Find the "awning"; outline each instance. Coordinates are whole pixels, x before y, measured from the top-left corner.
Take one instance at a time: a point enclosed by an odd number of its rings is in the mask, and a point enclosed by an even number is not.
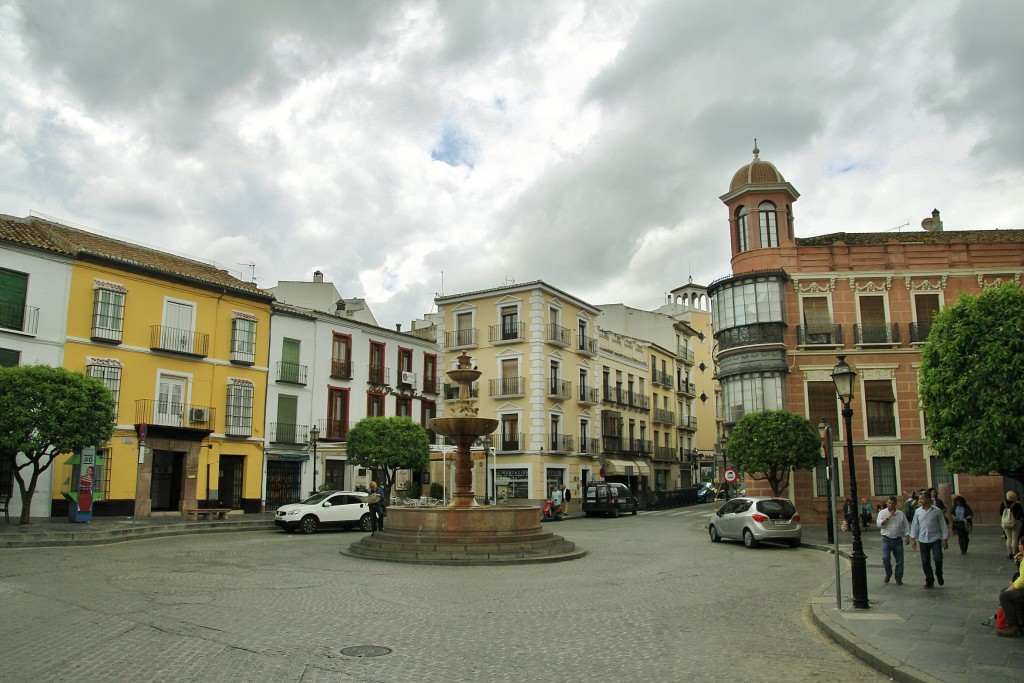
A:
[[[639,476],[650,477],[651,472],[650,467],[647,463],[641,461],[606,459],[604,464],[605,476]]]

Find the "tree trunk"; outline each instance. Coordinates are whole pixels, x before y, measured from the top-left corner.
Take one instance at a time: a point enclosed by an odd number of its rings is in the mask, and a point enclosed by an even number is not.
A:
[[[26,492],[20,485],[22,506],[19,524],[23,525],[30,524],[30,513],[32,498],[34,494],[34,491]]]

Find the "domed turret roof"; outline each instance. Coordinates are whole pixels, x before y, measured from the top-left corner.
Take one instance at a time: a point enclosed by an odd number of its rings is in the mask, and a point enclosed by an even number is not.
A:
[[[748,164],[737,170],[731,181],[729,191],[730,193],[746,185],[781,184],[786,182],[782,175],[772,163],[759,158],[759,150],[755,141],[755,146],[753,150],[754,159]]]

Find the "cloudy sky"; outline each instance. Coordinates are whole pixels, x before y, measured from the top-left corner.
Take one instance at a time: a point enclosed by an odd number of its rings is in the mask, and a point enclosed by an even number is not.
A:
[[[920,221],[939,207],[946,229],[1024,228],[1024,38],[1024,3],[1014,0],[862,2],[699,0],[369,2],[230,0],[0,0],[0,212],[23,217],[32,211],[113,236],[216,262],[248,279],[251,263],[260,286],[310,278],[320,268],[345,297],[367,297],[381,325],[408,322],[431,310],[434,296],[541,279],[595,304],[617,302],[650,309],[690,277],[704,284],[729,273],[726,208],[719,200],[735,170],[752,159],[753,140],[803,196],[794,207],[798,237],[842,231],[920,230]]]

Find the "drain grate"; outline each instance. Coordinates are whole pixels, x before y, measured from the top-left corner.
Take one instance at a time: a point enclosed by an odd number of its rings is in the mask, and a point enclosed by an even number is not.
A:
[[[393,651],[389,648],[381,646],[363,645],[361,646],[353,646],[344,648],[340,650],[342,655],[356,657],[375,657],[389,654]]]

